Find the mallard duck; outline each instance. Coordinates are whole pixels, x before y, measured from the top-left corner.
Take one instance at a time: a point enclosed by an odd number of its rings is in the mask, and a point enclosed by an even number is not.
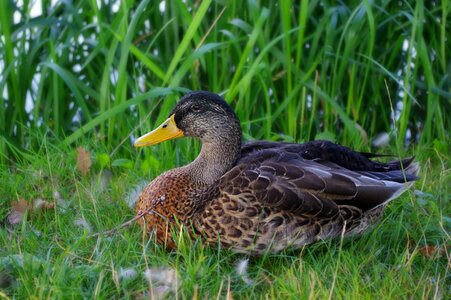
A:
[[[143,191],[138,200],[136,211],[141,217],[138,222],[155,235],[157,242],[173,249],[176,245],[170,230],[183,224],[193,238],[197,236],[207,243],[249,254],[261,254],[267,252],[277,252],[287,248],[298,248],[321,240],[361,233],[380,220],[384,207],[401,194],[417,179],[418,165],[411,158],[385,163],[372,160],[373,154],[356,152],[346,147],[327,141],[314,141],[301,144],[263,141],[253,141],[242,144],[242,132],[237,115],[221,97],[211,92],[197,91],[188,94],[181,98],[167,119],[159,127],[135,141],[134,147],[154,145],[164,141],[184,136],[200,139],[202,146],[199,156],[191,163],[165,172],[153,180]]]

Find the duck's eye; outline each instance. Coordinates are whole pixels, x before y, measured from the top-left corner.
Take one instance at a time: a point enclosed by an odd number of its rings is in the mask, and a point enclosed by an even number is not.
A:
[[[191,106],[191,110],[194,112],[200,112],[201,108],[200,105],[196,104],[194,104]]]

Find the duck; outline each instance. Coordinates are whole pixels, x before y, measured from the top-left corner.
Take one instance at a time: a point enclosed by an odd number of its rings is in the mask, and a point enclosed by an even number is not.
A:
[[[190,239],[199,239],[205,244],[251,255],[280,252],[286,249],[297,249],[319,241],[361,234],[381,221],[384,209],[388,203],[401,195],[418,179],[419,165],[410,157],[384,163],[374,159],[379,155],[354,151],[347,147],[323,139],[300,144],[271,141],[250,141],[243,143],[240,121],[234,111],[220,95],[206,91],[194,91],[183,96],[175,106],[167,119],[159,127],[135,140],[134,147],[152,146],[168,140],[183,137],[200,139],[202,146],[197,158],[190,163],[164,172],[149,183],[140,194],[136,206],[138,222],[158,243],[170,249],[177,249],[177,233],[182,227],[186,228]]]

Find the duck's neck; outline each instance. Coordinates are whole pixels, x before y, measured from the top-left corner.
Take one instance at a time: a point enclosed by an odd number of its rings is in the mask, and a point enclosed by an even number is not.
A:
[[[217,181],[220,177],[233,167],[239,156],[241,148],[241,131],[238,135],[235,131],[234,134],[227,135],[222,138],[216,136],[214,140],[204,141],[203,140],[201,152],[195,160],[186,166],[179,168],[184,173],[189,174],[193,181],[207,186],[212,184]]]

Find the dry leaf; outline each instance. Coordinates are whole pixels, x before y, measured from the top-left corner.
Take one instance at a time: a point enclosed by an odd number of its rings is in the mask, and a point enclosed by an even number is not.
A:
[[[11,203],[12,209],[11,213],[7,217],[9,224],[13,225],[21,223],[24,215],[27,210],[29,210],[32,212],[42,210],[53,209],[55,208],[55,204],[51,202],[46,201],[38,197],[32,204],[28,204],[27,200],[21,199],[18,201]]]
[[[26,200],[22,199],[18,200],[20,201],[13,202],[11,203],[12,209],[11,213],[7,216],[7,219],[10,224],[13,225],[21,223],[24,214],[27,210],[32,208],[27,202]]]
[[[436,246],[432,246],[426,245],[426,246],[419,248],[419,252],[425,257],[430,258],[432,258],[437,254],[438,250]]]
[[[77,168],[83,176],[87,175],[92,164],[91,157],[91,153],[86,150],[82,147],[80,145],[77,149]]]

